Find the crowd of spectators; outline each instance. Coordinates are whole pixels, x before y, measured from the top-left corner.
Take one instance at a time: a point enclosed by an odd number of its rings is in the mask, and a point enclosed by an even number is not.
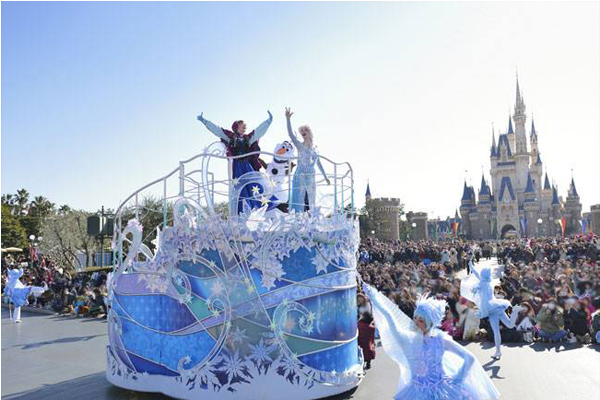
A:
[[[416,299],[419,295],[425,293],[447,300],[449,306],[441,328],[458,340],[494,340],[487,318],[479,319],[476,305],[460,295],[460,278],[468,272],[469,259],[476,263],[480,259],[496,256],[504,269],[500,284],[494,289],[496,297],[508,299],[513,306],[519,304],[524,308],[518,315],[515,328],[511,329],[501,326],[502,340],[506,342],[561,341],[585,343],[600,342],[600,267],[598,260],[600,253],[600,242],[596,236],[563,238],[520,239],[492,242],[470,241],[461,239],[445,242],[422,241],[414,242],[385,242],[370,238],[362,241],[359,251],[358,269],[364,281],[371,284],[394,301],[406,315],[413,317]],[[365,302],[363,295],[359,294],[359,305]],[[369,310],[362,310],[370,318]]]
[[[480,340],[491,339],[492,335],[487,319],[479,320],[476,305],[460,296],[460,277],[467,273],[470,259],[476,264],[482,257],[488,259],[495,256],[504,267],[503,276],[495,290],[496,297],[508,299],[512,305],[520,304],[524,308],[517,318],[516,328],[511,329],[501,326],[502,341],[526,341],[543,340],[588,343],[600,341],[600,240],[595,236],[567,238],[544,238],[511,240],[495,242],[481,242],[459,239],[443,242],[424,241],[408,242],[385,242],[369,237],[362,241],[359,250],[358,270],[364,281],[371,284],[394,301],[405,314],[412,318],[417,297],[424,292],[445,299],[449,306],[441,328],[458,340]],[[2,290],[7,282],[7,269],[21,268],[25,271],[21,281],[26,285],[47,286],[48,290],[38,298],[31,296],[30,305],[63,313],[81,316],[106,316],[107,310],[106,272],[72,273],[58,266],[43,256],[32,260],[25,256],[14,257],[9,255],[2,257]],[[367,332],[372,322],[368,302],[363,295],[359,295],[359,312],[363,331]]]
[[[98,316],[106,318],[107,312],[107,306],[106,301],[107,295],[106,280],[107,276],[106,272],[100,271],[89,273],[84,272],[76,273],[70,272],[56,265],[50,260],[42,256],[32,259],[26,256],[16,256],[8,255],[2,257],[1,271],[2,289],[3,294],[8,277],[8,269],[23,268],[24,273],[20,280],[24,285],[39,286],[47,286],[47,290],[39,297],[30,296],[28,300],[30,306],[54,311],[58,313],[79,316]],[[3,301],[8,303],[8,298],[4,297]]]

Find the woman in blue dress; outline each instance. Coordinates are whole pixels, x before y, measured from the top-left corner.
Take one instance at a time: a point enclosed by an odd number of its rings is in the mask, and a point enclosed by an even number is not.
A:
[[[375,323],[381,337],[384,350],[400,367],[400,380],[394,400],[472,400],[499,399],[499,393],[492,382],[474,356],[466,349],[457,343],[448,335],[439,329],[447,305],[445,301],[421,296],[417,301],[413,320],[406,315],[388,298],[367,284],[362,285],[373,306]]]
[[[501,359],[501,345],[500,320],[509,330],[515,326],[517,316],[523,308],[519,305],[514,306],[510,319],[507,315],[505,311],[512,304],[507,300],[494,297],[494,289],[499,283],[499,277],[501,273],[501,267],[493,268],[487,266],[480,269],[474,266],[470,260],[469,265],[471,273],[461,281],[461,296],[471,301],[477,305],[479,309],[479,318],[488,318],[493,332],[496,351],[492,358],[497,359]]]
[[[265,189],[261,177],[257,172],[266,165],[259,157],[260,148],[258,142],[266,133],[273,119],[272,114],[268,111],[269,118],[247,135],[245,121],[240,120],[233,122],[231,131],[220,127],[203,117],[203,113],[196,118],[205,125],[207,129],[219,138],[226,148],[227,157],[234,157],[232,163],[232,172],[234,195],[230,209],[233,213],[236,208],[238,214],[244,212],[245,204],[249,208],[259,208],[266,205],[268,210],[275,207],[272,198],[265,200],[261,198]],[[250,153],[255,153],[243,157],[239,157]],[[235,204],[237,201],[237,209]]]
[[[307,211],[315,206],[316,195],[315,172],[315,164],[317,165],[325,180],[328,185],[331,184],[319,159],[319,155],[313,145],[313,135],[309,126],[304,125],[299,128],[299,132],[303,139],[302,142],[297,138],[292,129],[291,122],[291,117],[294,113],[287,107],[285,113],[287,121],[287,127],[288,133],[294,145],[298,151],[298,165],[294,174],[292,185],[291,208],[297,212]]]

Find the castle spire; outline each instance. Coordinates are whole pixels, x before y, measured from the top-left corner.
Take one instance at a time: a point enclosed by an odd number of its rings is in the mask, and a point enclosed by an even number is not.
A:
[[[493,127],[492,128],[492,142],[491,153],[491,157],[495,157],[497,152],[496,144],[495,133]]]
[[[579,197],[577,192],[576,187],[574,182],[574,178],[572,176],[571,184],[570,182],[569,194],[573,196],[574,197]]]
[[[516,75],[516,103],[517,105],[520,104],[521,99],[522,100],[520,91],[518,77],[518,72]]]
[[[551,188],[547,172],[546,173],[545,175],[544,190],[548,190],[551,189]]]
[[[531,136],[537,136],[537,134],[535,128],[533,116],[532,117],[531,134]]]
[[[520,90],[518,78],[518,74],[517,73],[516,80],[516,93],[515,110],[515,114],[518,115],[524,115],[525,113],[525,106],[521,90]]]
[[[464,183],[463,194],[461,200],[464,201],[469,201],[471,198],[471,194],[468,186],[466,181],[466,179]]]
[[[512,120],[510,113],[509,114],[509,119],[508,134],[512,134],[514,133],[513,129]]]
[[[553,186],[552,191],[553,191],[552,193],[553,197],[552,201],[552,205],[560,205],[556,188],[556,186]]]
[[[370,200],[371,198],[371,196],[370,185],[368,181],[367,186],[367,187],[365,196],[366,200]]]
[[[485,177],[483,173],[482,172],[482,176],[480,190],[479,195],[489,195],[489,188],[485,180]]]
[[[527,185],[525,191],[525,193],[535,193],[535,191],[533,187],[532,176],[531,178],[531,174],[529,171],[527,181]]]

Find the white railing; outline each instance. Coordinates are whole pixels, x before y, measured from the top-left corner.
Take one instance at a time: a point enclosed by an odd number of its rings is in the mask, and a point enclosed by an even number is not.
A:
[[[143,226],[145,240],[159,228],[172,224],[173,216],[170,210],[175,200],[182,198],[192,199],[210,214],[219,213],[225,217],[237,217],[237,201],[231,201],[235,193],[232,171],[233,160],[257,154],[262,158],[276,158],[276,154],[262,151],[249,153],[241,156],[231,157],[226,156],[224,147],[219,141],[207,146],[204,152],[180,162],[179,166],[164,176],[151,182],[134,192],[121,203],[116,212],[114,242],[123,231],[123,220],[133,217],[140,220],[153,214],[162,213],[162,221],[154,226]],[[354,183],[353,170],[348,162],[338,163],[320,155],[320,160],[330,184],[328,185],[320,170],[315,165],[315,185],[316,191],[315,212],[328,216],[338,213],[344,213],[350,218],[355,218],[354,197]],[[293,177],[295,170],[290,167],[298,164],[298,157],[290,157],[286,159],[291,172],[284,185],[288,203],[291,201]],[[160,208],[144,209],[141,200],[152,198],[156,207],[160,201]],[[254,177],[262,179],[261,183],[268,186],[271,181],[265,171],[262,171]],[[122,260],[122,247],[120,244],[118,260]],[[149,220],[158,221],[158,215],[153,215]]]

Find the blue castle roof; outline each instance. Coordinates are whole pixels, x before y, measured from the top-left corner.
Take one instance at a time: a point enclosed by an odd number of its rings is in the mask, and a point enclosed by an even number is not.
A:
[[[462,201],[466,201],[470,200],[470,193],[469,188],[465,181],[463,190],[463,194],[461,200]]]
[[[536,164],[542,164],[541,158],[539,153],[538,152],[537,157]]]
[[[552,189],[551,188],[549,180],[547,172],[545,175],[544,190]]]
[[[507,155],[511,158],[512,154],[507,134],[503,134],[499,136],[499,139],[497,153],[499,154],[502,147],[503,145],[506,149]]]
[[[513,129],[511,116],[509,114],[509,121],[508,132],[506,133],[511,134],[515,133],[514,132]]]
[[[371,195],[370,186],[368,182],[365,196],[367,197],[371,197]]]
[[[513,188],[512,183],[509,177],[506,176],[502,178],[501,183],[499,199],[499,201],[503,201],[504,197],[508,191],[509,198],[514,201],[515,199],[515,194]]]
[[[485,179],[484,175],[482,173],[481,185],[479,193],[480,197],[483,195],[490,195],[490,192],[489,187],[486,182]]]
[[[553,186],[552,191],[553,189],[553,194],[552,205],[559,205],[560,203],[558,197],[557,191],[555,186]]]
[[[578,197],[578,194],[575,186],[574,179],[573,177],[570,186],[570,194],[575,197]]]
[[[531,175],[530,171],[528,174],[527,183],[527,185],[525,191],[525,193],[535,193],[535,190],[533,186]]]

